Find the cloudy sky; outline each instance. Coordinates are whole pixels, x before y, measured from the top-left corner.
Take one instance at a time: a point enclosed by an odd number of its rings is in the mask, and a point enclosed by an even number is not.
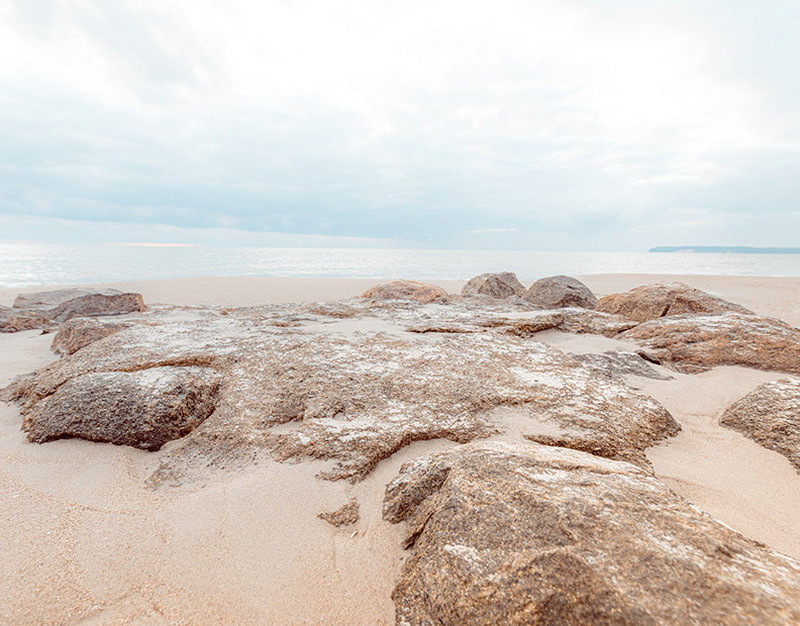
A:
[[[135,241],[260,245],[596,250],[642,250],[664,244],[800,246],[800,2],[735,0],[380,1],[120,0],[0,0],[0,240]]]

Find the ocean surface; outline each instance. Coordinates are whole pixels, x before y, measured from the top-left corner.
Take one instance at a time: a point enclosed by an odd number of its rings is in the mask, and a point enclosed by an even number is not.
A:
[[[171,278],[197,276],[257,276],[351,278],[468,279],[476,274],[492,271],[515,271],[521,280],[529,281],[555,274],[641,273],[730,275],[800,276],[800,254],[667,253],[633,252],[587,252],[341,249],[214,247],[158,247],[109,244],[16,244],[0,244],[0,287],[13,287]]]

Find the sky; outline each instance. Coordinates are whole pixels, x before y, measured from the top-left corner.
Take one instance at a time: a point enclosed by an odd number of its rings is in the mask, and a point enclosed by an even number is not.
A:
[[[800,3],[795,0],[592,0],[525,1],[311,0],[0,0],[0,241],[140,242],[321,247],[383,247],[545,250],[644,250],[657,245],[800,246]]]

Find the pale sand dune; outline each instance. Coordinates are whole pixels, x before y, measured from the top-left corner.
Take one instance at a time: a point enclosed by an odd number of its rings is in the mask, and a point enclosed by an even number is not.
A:
[[[394,620],[390,593],[405,554],[399,545],[403,529],[381,521],[380,510],[384,487],[405,460],[453,444],[441,441],[414,444],[386,460],[364,481],[355,485],[316,480],[319,464],[280,464],[266,460],[243,472],[219,476],[205,485],[150,491],[141,486],[160,454],[75,440],[29,445],[20,431],[18,409],[0,403],[0,547],[4,556],[0,577],[0,623],[80,622],[85,623],[262,623],[389,624]],[[729,526],[800,559],[800,478],[785,458],[715,423],[723,408],[761,382],[785,375],[736,368],[721,368],[696,376],[676,375],[674,381],[630,380],[661,401],[684,426],[682,434],[648,452],[656,471],[674,490]],[[379,281],[257,278],[198,279],[118,283],[120,289],[140,291],[150,303],[250,305],[271,302],[326,300],[353,296]],[[800,324],[800,278],[666,277],[617,275],[583,277],[600,296],[659,279],[680,279],[756,310]],[[55,358],[48,350],[51,337],[32,331],[0,336],[0,385]],[[609,339],[547,331],[537,337],[566,351],[586,352],[630,346]],[[351,497],[358,498],[362,517],[356,526],[336,529],[315,517],[320,511],[336,509]],[[10,304],[17,291],[0,291],[0,304]],[[461,282],[436,282],[456,292]]]

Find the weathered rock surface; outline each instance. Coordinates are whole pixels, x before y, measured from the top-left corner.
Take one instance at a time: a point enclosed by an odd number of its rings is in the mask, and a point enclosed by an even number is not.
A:
[[[579,307],[587,309],[594,309],[597,303],[597,299],[588,287],[580,281],[572,277],[566,276],[553,276],[537,280],[523,295],[525,299],[536,305],[547,309],[569,307]]]
[[[23,425],[30,441],[40,443],[66,438],[81,438],[93,441],[127,445],[148,450],[158,450],[167,442],[187,435],[214,411],[221,378],[214,370],[202,367],[155,367],[131,372],[120,371],[84,374],[68,380],[51,395],[36,404],[26,415]]]
[[[484,295],[496,298],[505,298],[515,296],[522,296],[525,292],[525,288],[519,281],[514,273],[510,272],[504,272],[500,273],[485,273],[474,277],[467,282],[462,288],[461,295]]]
[[[50,325],[50,321],[46,318],[33,312],[24,311],[0,306],[0,332],[7,333],[38,329]]]
[[[727,313],[719,315],[685,315],[664,317],[640,324],[618,336],[622,339],[635,342],[645,347],[662,361],[671,362],[676,369],[689,373],[702,372],[719,365],[740,365],[766,370],[772,370],[800,374],[800,330],[776,319],[736,313]]]
[[[473,443],[408,463],[386,490],[384,518],[392,522],[407,521],[407,546],[414,546],[393,594],[399,624],[560,624],[787,624],[800,622],[800,565],[727,528],[674,495],[666,486],[635,466],[561,448],[485,443]]]
[[[575,355],[578,360],[589,367],[610,377],[619,379],[630,375],[644,377],[659,380],[669,380],[673,377],[661,373],[654,369],[646,359],[636,352],[614,351],[608,351],[601,354],[590,353]]]
[[[468,304],[442,306],[358,298],[332,307],[282,305],[237,309],[205,308],[157,310],[125,319],[131,325],[11,384],[2,395],[23,403],[23,415],[29,415],[71,381],[96,372],[131,372],[159,366],[211,366],[224,377],[213,416],[164,455],[152,482],[178,482],[214,468],[249,462],[258,451],[268,451],[280,459],[318,459],[332,462],[322,476],[332,479],[364,477],[382,459],[414,441],[442,438],[463,442],[507,431],[506,409],[513,410],[514,432],[533,438],[557,437],[558,443],[596,450],[598,454],[644,462],[641,450],[680,430],[668,412],[654,400],[581,364],[576,358],[533,340],[524,325],[531,321],[504,317],[500,303],[481,316]],[[479,319],[488,322],[472,332],[406,332],[406,328],[422,325],[467,324]],[[114,397],[99,387],[94,402],[113,405]]]
[[[390,300],[413,300],[422,303],[428,303],[435,302],[443,304],[449,302],[449,296],[445,290],[437,286],[422,282],[406,280],[396,280],[391,282],[374,286],[367,290],[362,295],[363,298],[381,299]]]
[[[786,379],[762,384],[726,409],[719,422],[743,433],[765,447],[786,456],[793,465],[800,471],[800,380],[792,379]]]
[[[63,322],[76,317],[89,317],[124,314],[146,310],[141,294],[133,293],[124,293],[114,289],[95,290],[77,289],[64,289],[59,290],[26,294],[20,294],[16,299],[13,305],[14,309],[35,313],[56,322]]]
[[[713,315],[731,312],[746,314],[754,314],[750,310],[703,291],[691,287],[681,282],[665,282],[640,286],[623,293],[605,296],[598,301],[596,308],[597,310],[622,316],[640,322],[648,321],[662,317],[685,314],[704,315]]]
[[[359,512],[359,507],[358,502],[354,499],[350,499],[345,505],[334,511],[319,513],[318,517],[336,527],[340,527],[357,523],[360,517]]]
[[[51,349],[58,354],[69,355],[94,342],[131,326],[129,323],[111,322],[95,318],[73,318],[59,326],[52,343]]]

